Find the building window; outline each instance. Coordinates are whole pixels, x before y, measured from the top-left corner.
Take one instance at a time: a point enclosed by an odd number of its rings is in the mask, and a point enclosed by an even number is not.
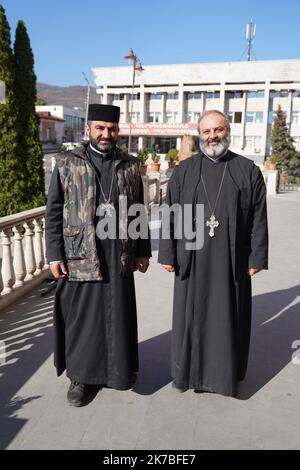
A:
[[[264,90],[257,90],[255,91],[248,91],[247,94],[247,98],[263,98],[264,96]]]
[[[220,93],[219,91],[215,91],[213,92],[205,92],[204,97],[205,95],[205,99],[219,99],[220,97]]]
[[[257,112],[246,112],[246,123],[254,123],[259,124],[263,122],[263,112],[259,111],[255,111]]]
[[[124,96],[126,95],[123,94],[116,94],[112,95],[113,102],[114,101],[119,101],[124,100]]]
[[[46,141],[50,141],[52,138],[52,130],[51,128],[47,128],[46,131]]]
[[[168,123],[174,123],[178,122],[178,113],[176,112],[166,112],[165,117],[165,122]]]
[[[296,90],[292,93],[294,94],[291,96],[295,97],[293,98],[300,97],[300,90]]]
[[[270,93],[270,98],[287,97],[288,97],[289,91],[287,90],[272,90]]]
[[[129,116],[130,122],[135,123],[139,123],[140,121],[140,113],[138,112],[132,112],[134,113],[129,113]]]
[[[130,95],[130,99],[131,101],[131,97],[133,101],[138,100],[140,100],[140,93],[135,93],[137,94]]]
[[[176,138],[170,137],[159,137],[155,138],[155,144],[154,144],[157,149],[158,153],[166,154],[170,149],[175,148],[176,148]]]
[[[188,92],[187,95],[187,100],[200,99],[202,99],[203,95],[202,93],[198,92]]]
[[[187,122],[196,123],[198,123],[199,119],[200,119],[201,113],[199,112],[188,112],[187,115]]]
[[[120,115],[120,123],[124,123],[125,121],[125,116],[124,112],[121,112]]]
[[[275,116],[276,113],[273,111],[269,111],[268,116],[268,122],[269,124],[273,124],[273,123]]]
[[[231,136],[231,146],[232,148],[241,149],[241,137],[239,136]]]
[[[228,116],[230,123],[232,123],[237,124],[242,123],[242,112],[230,112],[229,111]]]
[[[148,114],[148,122],[158,123],[161,122],[161,113],[159,112],[151,112],[149,113]]]
[[[243,91],[226,91],[226,99],[238,99],[243,98]]]
[[[300,112],[292,112],[291,121],[292,124],[296,124],[300,123]]]
[[[245,139],[245,151],[247,151],[253,153],[259,153],[261,152],[262,138],[259,136],[246,136]]]
[[[170,92],[172,93],[167,93],[167,100],[178,100],[179,95],[178,92]]]
[[[162,98],[162,94],[160,93],[150,93],[149,98],[151,100],[161,100]]]

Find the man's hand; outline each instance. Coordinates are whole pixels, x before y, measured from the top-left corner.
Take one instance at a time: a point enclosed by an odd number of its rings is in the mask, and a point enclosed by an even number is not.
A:
[[[174,272],[176,271],[176,267],[173,265],[166,265],[162,264],[162,267],[168,272]]]
[[[147,270],[149,266],[149,258],[147,257],[137,257],[139,258],[135,258],[135,270],[137,270],[143,273],[145,273]]]
[[[50,270],[55,279],[66,277],[68,274],[65,264],[62,262],[53,262],[55,263],[50,263]]]
[[[260,271],[262,270],[254,268],[250,268],[247,270],[247,274],[251,276],[253,276]]]

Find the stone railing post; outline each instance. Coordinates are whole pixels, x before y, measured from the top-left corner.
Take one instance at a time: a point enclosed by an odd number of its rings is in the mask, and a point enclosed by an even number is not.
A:
[[[2,231],[1,235],[2,241],[2,273],[3,289],[0,295],[6,295],[12,292],[13,288],[14,280],[14,276],[12,258],[11,242],[12,232],[10,228],[7,228]]]
[[[30,220],[30,222],[26,222],[24,225],[25,231],[25,257],[26,273],[25,282],[34,278],[34,273],[36,269],[36,264],[34,252],[33,238],[34,234],[33,229],[33,224]]]
[[[42,218],[43,230],[43,250],[45,263],[44,265],[44,269],[48,269],[49,268],[49,264],[46,255],[46,249],[45,232],[45,218]]]
[[[0,218],[0,250],[2,247],[2,265],[0,277],[0,311],[19,298],[26,292],[43,281],[49,273],[47,264],[45,264],[44,235],[44,228],[45,206],[6,216]]]
[[[34,252],[36,264],[36,270],[34,273],[35,276],[41,274],[45,263],[44,253],[43,240],[43,219],[41,218],[36,218],[33,223],[34,225]]]
[[[17,225],[13,227],[14,237],[14,250],[13,263],[15,278],[15,282],[14,287],[21,287],[24,283],[24,279],[26,274],[24,254],[23,243],[22,244],[23,236],[23,225]]]

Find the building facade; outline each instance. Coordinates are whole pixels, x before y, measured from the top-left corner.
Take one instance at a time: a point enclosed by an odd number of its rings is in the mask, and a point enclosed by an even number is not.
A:
[[[185,134],[197,135],[197,121],[204,110],[217,109],[226,113],[231,121],[232,150],[252,159],[257,163],[262,163],[270,151],[270,139],[273,120],[279,104],[286,114],[290,135],[294,138],[296,150],[300,150],[300,60],[278,60],[274,61],[258,61],[144,66],[144,71],[135,75],[134,89],[132,88],[133,74],[133,67],[96,67],[92,69],[99,96],[99,102],[121,106],[120,131],[120,144],[127,146],[129,133],[132,137],[131,149],[136,150],[142,147],[150,148],[154,144],[163,155],[171,148],[180,146],[181,137]]]
[[[64,119],[51,114],[51,111],[43,111],[41,112],[37,112],[40,121],[39,126],[39,134],[40,140],[43,145],[45,144],[62,145],[63,140]]]
[[[77,108],[70,108],[60,105],[46,105],[44,106],[36,106],[36,113],[42,113],[49,112],[52,116],[56,116],[64,121],[62,140],[62,142],[81,142],[84,136],[85,112]]]

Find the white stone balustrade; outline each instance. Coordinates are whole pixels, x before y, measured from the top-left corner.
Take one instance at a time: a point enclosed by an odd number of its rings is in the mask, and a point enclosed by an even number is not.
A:
[[[2,263],[0,277],[0,309],[9,304],[8,298],[16,298],[32,288],[40,282],[49,274],[47,261],[45,255],[44,226],[45,206],[34,209],[9,216],[0,218],[0,255],[2,259]]]
[[[0,262],[2,260],[0,274],[0,310],[16,300],[41,282],[45,277],[49,276],[49,265],[47,262],[45,254],[45,232],[44,228],[45,224],[45,206],[12,215],[0,218]],[[158,204],[164,200],[168,179],[162,172],[143,177],[145,203],[149,209],[154,204]]]

